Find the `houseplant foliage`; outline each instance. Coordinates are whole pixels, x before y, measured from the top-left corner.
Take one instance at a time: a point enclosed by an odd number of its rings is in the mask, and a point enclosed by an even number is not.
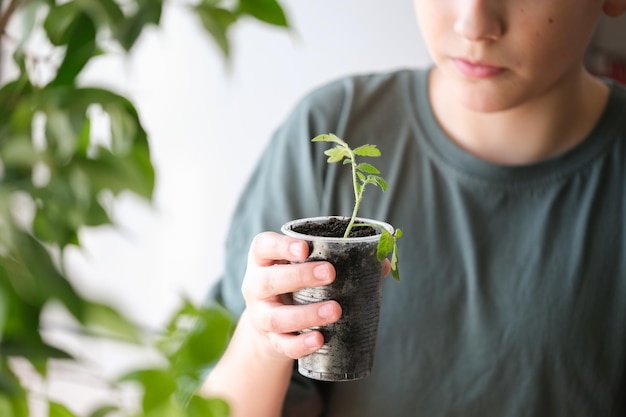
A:
[[[149,338],[112,306],[85,297],[73,287],[64,269],[66,247],[80,245],[79,232],[87,228],[111,225],[110,205],[122,193],[132,193],[151,201],[155,180],[147,132],[132,101],[115,91],[81,84],[79,78],[82,71],[94,58],[107,53],[128,53],[147,27],[158,26],[166,0],[0,0],[0,32],[2,49],[12,51],[16,75],[8,79],[0,78],[0,415],[4,417],[25,417],[30,415],[28,385],[15,369],[17,362],[31,366],[45,382],[50,361],[79,361],[67,352],[46,342],[41,314],[51,305],[60,306],[77,322],[74,331],[84,336],[133,343],[150,344],[163,358],[162,365],[151,369],[137,369],[111,383],[115,386],[132,383],[142,388],[141,405],[129,411],[112,402],[92,411],[94,417],[112,415],[223,416],[228,414],[228,405],[217,399],[203,399],[184,391],[199,381],[198,370],[215,360],[221,353],[232,327],[232,319],[218,306],[198,307],[185,300],[161,335]],[[285,15],[277,0],[202,0],[186,5],[227,57],[230,51],[227,33],[233,24],[246,17],[282,27],[288,26]],[[47,406],[49,416],[73,416],[72,405],[58,403],[39,392]],[[106,140],[99,138],[92,128],[95,116],[107,121]],[[47,46],[33,51],[30,41],[32,34],[44,34]]]

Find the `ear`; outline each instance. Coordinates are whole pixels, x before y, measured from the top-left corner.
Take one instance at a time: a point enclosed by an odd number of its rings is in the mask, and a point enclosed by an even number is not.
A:
[[[626,11],[626,0],[604,0],[603,10],[606,15],[610,17],[616,17],[620,15]]]

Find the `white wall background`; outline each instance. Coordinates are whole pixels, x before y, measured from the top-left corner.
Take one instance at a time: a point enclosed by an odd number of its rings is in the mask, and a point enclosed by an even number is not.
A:
[[[316,86],[345,74],[425,65],[429,62],[416,25],[411,0],[283,0],[292,28],[288,31],[249,21],[239,24],[232,32],[233,49],[231,65],[228,69],[217,48],[192,15],[181,5],[170,6],[164,11],[162,28],[146,34],[129,59],[105,57],[89,68],[84,77],[85,83],[104,85],[114,88],[134,101],[149,135],[157,177],[154,204],[149,205],[131,196],[123,197],[115,207],[116,228],[109,227],[86,231],[81,237],[84,248],[69,253],[70,272],[77,287],[84,293],[119,307],[139,323],[150,328],[158,328],[178,305],[183,294],[199,303],[222,270],[223,244],[231,214],[241,189],[271,134],[301,96]],[[113,375],[148,358],[145,353],[86,340],[74,340],[60,333],[51,332],[50,337],[93,364],[101,372]],[[92,402],[109,395],[104,387],[65,378],[68,369],[57,369],[58,379],[47,390],[51,395],[65,398],[78,413],[86,412]]]

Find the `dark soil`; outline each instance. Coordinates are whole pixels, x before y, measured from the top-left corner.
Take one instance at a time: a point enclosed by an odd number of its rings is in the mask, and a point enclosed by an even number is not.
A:
[[[330,237],[343,237],[346,229],[349,223],[349,219],[336,218],[330,217],[327,222],[320,223],[312,222],[306,222],[298,226],[295,226],[291,229],[295,232],[311,236]],[[378,231],[374,228],[370,226],[356,226],[352,228],[349,237],[361,237],[372,236],[378,234]]]

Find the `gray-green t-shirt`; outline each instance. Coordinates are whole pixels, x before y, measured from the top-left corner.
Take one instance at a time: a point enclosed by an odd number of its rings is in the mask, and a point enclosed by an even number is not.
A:
[[[316,134],[334,132],[354,146],[371,142],[379,146],[383,156],[375,161],[389,185],[386,194],[376,188],[368,189],[359,215],[384,220],[405,231],[400,243],[402,282],[386,280],[375,362],[371,377],[354,382],[319,383],[296,376],[285,406],[285,415],[304,417],[316,415],[350,417],[458,416],[462,417],[583,416],[605,417],[626,415],[626,164],[626,90],[611,82],[610,101],[598,125],[581,144],[559,156],[527,166],[501,166],[483,161],[461,150],[445,135],[435,120],[428,99],[426,70],[405,70],[388,73],[348,77],[324,86],[306,96],[272,138],[270,151],[263,154],[237,208],[227,242],[226,270],[219,288],[223,302],[237,314],[245,307],[240,292],[249,244],[256,233],[266,230],[278,231],[282,223],[295,218],[323,215],[350,215],[353,203],[347,167],[327,164],[322,145],[309,143]]]

